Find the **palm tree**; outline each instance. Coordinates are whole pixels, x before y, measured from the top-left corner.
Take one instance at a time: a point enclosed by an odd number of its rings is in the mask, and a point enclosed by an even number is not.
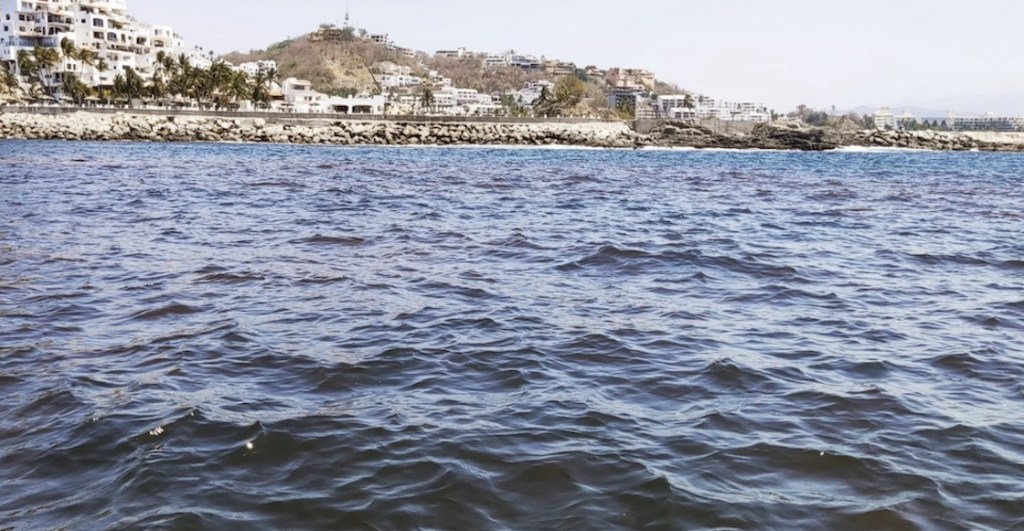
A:
[[[421,106],[425,109],[431,109],[434,105],[436,101],[433,91],[428,87],[424,87],[420,99]]]
[[[114,80],[114,93],[117,97],[126,99],[130,108],[134,100],[142,96],[145,90],[145,82],[136,72],[132,67],[127,67],[124,75],[118,73]]]
[[[234,102],[238,102],[244,100],[250,100],[252,96],[248,75],[242,71],[235,71],[230,74],[228,83],[224,86],[224,93]]]
[[[23,49],[18,51],[17,56],[17,67],[18,73],[30,83],[34,83],[39,81],[38,77],[39,73],[37,63],[32,52]]]
[[[74,42],[65,36],[60,42],[60,46],[61,52],[67,59],[72,60],[79,60],[80,58],[79,51]]]
[[[80,80],[76,74],[68,72],[64,76],[62,82],[62,92],[65,96],[70,98],[78,105],[84,104],[85,100],[91,93],[90,88]]]
[[[262,104],[269,107],[271,99],[271,93],[273,86],[278,80],[279,74],[277,68],[272,68],[265,70],[260,70],[253,78],[250,90],[250,99],[255,104]]]
[[[37,46],[32,51],[32,55],[34,59],[37,70],[37,75],[51,98],[53,97],[53,89],[52,82],[53,70],[60,62],[61,57],[59,52],[54,48],[45,48]]]
[[[17,85],[17,80],[8,62],[0,62],[0,84],[1,84],[9,89],[14,89]]]

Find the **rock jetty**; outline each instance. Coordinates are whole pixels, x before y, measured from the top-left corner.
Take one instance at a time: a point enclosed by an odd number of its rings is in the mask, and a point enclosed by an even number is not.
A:
[[[79,112],[65,114],[45,115],[25,113],[0,113],[0,138],[109,141],[113,140],[203,142],[250,142],[353,145],[511,145],[521,146],[561,145],[615,148],[631,148],[650,144],[650,139],[633,131],[623,123],[613,122],[577,123],[464,123],[336,120],[291,120],[279,118],[231,118],[176,115],[103,114]]]
[[[551,123],[465,122],[381,120],[291,118],[286,115],[269,115],[265,117],[228,117],[164,114],[73,112],[50,114],[0,111],[0,139],[41,139],[106,141],[241,142],[295,144],[367,145],[501,145],[524,146],[560,145],[610,148],[675,147],[822,151],[852,146],[957,151],[1024,151],[1024,133],[984,133],[921,131],[843,130],[802,126],[795,124],[759,124],[743,132],[717,133],[698,124],[679,122],[662,123],[646,134],[639,134],[622,122]]]
[[[793,150],[820,151],[852,146],[952,151],[1024,151],[1024,133],[989,133],[922,131],[856,130],[841,131],[837,129],[789,125],[758,124],[748,133],[720,134],[695,124],[679,123],[668,123],[650,133],[653,145],[675,147]]]

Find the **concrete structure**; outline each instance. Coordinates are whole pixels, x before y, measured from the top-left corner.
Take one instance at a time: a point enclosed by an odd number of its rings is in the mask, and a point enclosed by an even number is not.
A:
[[[0,0],[0,61],[8,64],[12,71],[18,72],[17,57],[19,51],[31,51],[36,47],[56,49],[60,53],[62,41],[66,39],[80,49],[87,49],[97,54],[97,64],[101,59],[108,68],[101,72],[97,65],[89,65],[63,57],[51,71],[43,73],[41,81],[46,86],[59,88],[66,73],[74,74],[88,86],[112,86],[116,75],[130,68],[136,71],[144,80],[152,76],[158,51],[175,57],[186,56],[194,66],[207,67],[211,64],[211,55],[197,48],[188,48],[181,37],[169,26],[147,24],[137,21],[128,14],[125,0]]]
[[[272,103],[272,109],[300,113],[329,113],[352,114],[383,114],[386,100],[384,96],[373,96],[363,95],[345,98],[323,94],[315,91],[309,81],[293,78],[288,78],[283,81],[281,88],[283,95],[283,101]]]
[[[571,62],[551,61],[544,61],[544,72],[553,76],[566,76],[575,75],[577,68],[576,64]]]
[[[543,69],[544,65],[543,61],[534,56],[530,55],[518,54],[512,51],[501,54],[489,54],[484,59],[484,68],[509,67],[513,67],[528,71],[538,71]]]
[[[949,113],[946,121],[950,128],[955,131],[984,131],[1007,132],[1020,132],[1024,131],[1024,117],[1019,117],[999,116],[992,113],[987,113],[981,116],[957,116],[953,113]]]
[[[889,129],[894,130],[898,128],[897,121],[890,108],[885,107],[873,112],[874,124],[877,129]]]
[[[439,50],[435,52],[435,56],[442,57],[455,58],[472,57],[475,55],[464,47],[461,47],[456,50]]]
[[[258,61],[240,64],[235,68],[243,72],[244,72],[251,77],[254,77],[260,74],[266,74],[271,71],[277,69],[277,65],[276,61],[270,60],[265,60],[263,61]]]
[[[524,106],[529,107],[533,106],[535,102],[539,99],[546,87],[549,94],[553,94],[555,83],[543,80],[532,82],[527,82],[522,89],[511,94],[517,102]]]
[[[648,90],[654,90],[656,82],[654,74],[648,71],[641,69],[632,69],[612,68],[607,71],[605,75],[605,81],[609,86],[619,88],[644,88]]]
[[[658,97],[654,106],[658,116],[666,119],[683,120],[695,120],[714,119],[724,121],[755,122],[766,123],[771,121],[771,112],[762,104],[751,102],[731,102],[694,94],[679,94],[677,95],[663,95]]]

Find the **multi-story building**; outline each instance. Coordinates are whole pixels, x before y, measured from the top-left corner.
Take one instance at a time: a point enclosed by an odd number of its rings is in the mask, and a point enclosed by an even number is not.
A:
[[[435,52],[435,56],[441,57],[454,58],[473,57],[474,54],[466,49],[465,47],[461,47],[456,50],[439,50]]]
[[[981,116],[957,116],[953,113],[948,113],[946,121],[949,127],[955,131],[988,131],[1011,132],[1019,132],[1024,131],[1024,117],[999,116],[993,113],[987,113]]]
[[[544,61],[544,69],[545,73],[555,76],[567,76],[574,75],[577,70],[576,63],[556,61],[552,60],[553,61]]]
[[[60,62],[50,71],[43,73],[41,82],[50,87],[59,87],[66,73],[74,73],[88,86],[110,86],[117,74],[131,68],[144,78],[152,77],[157,54],[162,51],[174,57],[185,56],[196,66],[207,67],[211,62],[211,57],[200,49],[186,47],[182,38],[170,26],[147,24],[137,21],[128,14],[125,0],[0,0],[0,62],[5,62],[16,72],[21,73],[18,64],[18,51],[31,51],[36,47],[56,49],[59,53],[65,39],[79,49],[87,49],[95,53],[96,60],[93,65],[61,56]],[[101,60],[107,69],[99,68]]]
[[[301,113],[311,113],[330,112],[346,114],[383,114],[386,100],[385,96],[377,96],[359,95],[345,98],[323,94],[313,90],[312,85],[309,81],[293,78],[286,78],[282,84],[283,101],[275,104],[275,109]]]
[[[544,65],[543,61],[534,56],[514,53],[514,51],[510,51],[503,54],[489,54],[484,59],[484,68],[509,67],[514,67],[529,71],[534,71],[541,70]]]
[[[891,109],[887,107],[884,107],[876,111],[875,111],[873,115],[875,127],[879,129],[897,129],[898,125],[895,115],[892,113]]]
[[[420,86],[423,82],[422,78],[416,76],[401,74],[385,74],[378,77],[378,82],[381,88],[385,89],[389,89]]]
[[[244,63],[237,66],[237,70],[244,72],[249,76],[254,77],[260,74],[266,74],[271,71],[277,69],[277,63],[273,60],[262,60],[264,61],[259,61]]]
[[[606,82],[609,86],[619,88],[644,88],[650,90],[654,90],[656,82],[654,74],[648,71],[640,69],[632,69],[612,68],[607,71],[605,77]]]
[[[723,100],[717,100],[707,96],[693,94],[687,95],[662,95],[657,97],[654,107],[658,115],[664,118],[681,120],[696,119],[716,119],[724,121],[737,121],[766,123],[771,121],[771,114],[765,105],[752,102],[731,102]]]

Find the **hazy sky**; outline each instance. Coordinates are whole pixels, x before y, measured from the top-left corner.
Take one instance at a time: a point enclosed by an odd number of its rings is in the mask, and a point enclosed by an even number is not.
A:
[[[644,0],[633,2],[598,0],[519,0],[513,1],[457,0],[128,0],[129,11],[141,21],[174,25],[188,43],[223,52],[261,48],[272,42],[307,33],[323,22],[341,22],[348,7],[356,26],[389,34],[400,45],[426,51],[464,46],[477,51],[514,50],[587,64],[646,68],[686,89],[730,99],[762,101],[782,112],[804,102],[815,107],[950,102],[960,97],[1021,91],[1019,115],[1024,113],[1024,3],[1019,0],[950,1],[946,0]]]

